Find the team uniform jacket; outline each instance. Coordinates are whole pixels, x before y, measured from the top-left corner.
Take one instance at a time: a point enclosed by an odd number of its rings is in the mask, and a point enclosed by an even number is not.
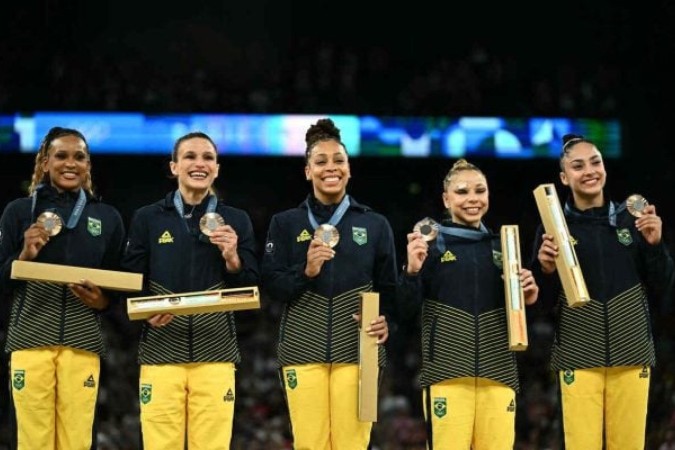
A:
[[[318,277],[310,279],[304,273],[308,248],[314,231],[309,221],[306,203],[273,216],[269,228],[263,261],[263,285],[273,300],[285,303],[281,320],[278,350],[278,358],[281,365],[313,363],[358,363],[358,325],[351,315],[359,312],[360,292],[374,291],[380,293],[380,312],[385,314],[393,309],[395,299],[396,277],[395,249],[391,227],[385,217],[350,198],[350,205],[337,227],[340,237],[335,249],[336,255],[332,260],[325,262]],[[319,224],[327,222],[335,209],[321,204],[310,195],[308,199]],[[385,364],[384,348],[380,346],[380,365]]]
[[[519,385],[515,354],[508,349],[508,333],[506,319],[504,286],[502,278],[500,237],[487,231],[479,241],[440,232],[437,239],[442,239],[441,249],[434,240],[429,244],[429,252],[420,272],[415,276],[403,275],[400,280],[400,288],[402,315],[414,317],[422,306],[422,353],[423,359],[420,384],[424,387],[446,380],[463,377],[478,377],[487,378],[507,385],[518,391]],[[468,228],[445,220],[444,226],[459,228]]]
[[[238,235],[238,252],[242,265],[241,271],[233,274],[227,273],[225,262],[217,246],[211,243],[199,230],[199,220],[206,210],[209,196],[196,208],[191,219],[183,219],[175,208],[173,202],[174,192],[170,192],[165,199],[141,208],[135,212],[130,225],[128,242],[122,264],[127,271],[144,273],[145,296],[251,286],[258,285],[259,274],[255,251],[255,243],[251,221],[247,213],[218,201],[216,210]],[[139,350],[139,363],[146,364],[204,362],[240,362],[240,356],[237,341],[233,312],[175,316],[167,327],[154,328],[144,321],[142,326]]]
[[[0,220],[0,284],[4,292],[13,296],[5,351],[10,352],[17,350],[56,345],[90,351],[103,356],[105,352],[105,345],[102,334],[100,312],[86,306],[70,290],[66,285],[44,282],[10,280],[11,264],[17,259],[23,247],[24,233],[43,211],[57,211],[63,222],[63,227],[59,234],[50,238],[49,242],[42,248],[34,261],[39,262],[119,271],[119,262],[124,242],[125,231],[121,217],[116,209],[88,195],[79,221],[72,230],[65,227],[78,197],[78,193],[60,192],[50,186],[45,186],[37,191],[35,209],[32,214],[32,198],[28,197],[15,200],[8,204]]]
[[[557,272],[547,275],[542,274],[537,255],[543,231],[541,224],[537,231],[532,261],[534,274],[541,280],[541,299],[550,305],[555,302],[557,321],[551,363],[552,369],[558,370],[603,367],[655,365],[655,355],[648,301],[650,297],[655,300],[664,298],[673,277],[673,262],[663,242],[653,246],[647,243],[634,225],[635,219],[625,209],[617,208],[616,225],[610,224],[608,206],[581,211],[568,204],[564,213],[578,260],[591,300],[589,304],[576,308],[569,308]]]

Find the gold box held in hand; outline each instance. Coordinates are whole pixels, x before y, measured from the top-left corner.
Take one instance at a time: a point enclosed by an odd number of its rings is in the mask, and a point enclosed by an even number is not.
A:
[[[374,292],[363,292],[360,299],[359,364],[358,409],[358,420],[364,422],[376,422],[378,408],[379,346],[377,342],[377,336],[370,336],[366,331],[372,321],[379,317],[379,294]]]
[[[520,279],[521,260],[519,234],[519,227],[516,225],[505,225],[501,227],[501,241],[503,276],[504,283],[509,345],[509,350],[516,351],[523,351],[527,349],[528,345],[528,339],[524,295]]]
[[[81,284],[82,280],[86,279],[101,288],[122,291],[138,291],[142,290],[143,274],[90,268],[85,267],[15,260],[11,267],[11,279],[69,284]]]
[[[246,287],[206,291],[127,298],[127,314],[131,320],[143,320],[157,314],[165,314],[184,315],[255,309],[260,309],[260,300],[258,286]]]
[[[554,236],[554,241],[558,248],[558,255],[555,259],[556,267],[569,307],[577,307],[582,306],[590,302],[590,298],[565,219],[554,184],[541,184],[533,191],[541,219],[546,233]]]

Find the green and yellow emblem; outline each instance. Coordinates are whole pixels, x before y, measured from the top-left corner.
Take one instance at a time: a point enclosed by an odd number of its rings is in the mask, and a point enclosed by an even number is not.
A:
[[[434,414],[435,415],[439,418],[440,418],[444,417],[447,413],[447,399],[444,397],[436,397],[438,398],[434,398],[433,404],[433,408]]]
[[[569,369],[563,371],[563,380],[567,385],[571,385],[575,380],[575,376],[574,371],[575,370]]]
[[[499,268],[503,268],[503,260],[502,253],[498,251],[494,250],[492,252],[493,259],[493,263]]]
[[[20,390],[25,387],[25,370],[19,369],[17,369],[13,371],[12,380],[12,385],[14,389],[19,390]]]
[[[363,245],[367,243],[367,232],[366,228],[360,227],[352,227],[352,235],[354,242],[358,244],[359,245]]]
[[[140,391],[140,400],[142,404],[148,404],[152,399],[152,385],[150,384],[141,384]]]
[[[298,383],[296,371],[293,369],[288,369],[290,370],[286,370],[285,375],[287,385],[290,389],[294,389],[296,388]]]
[[[87,225],[87,229],[90,234],[95,237],[100,236],[102,232],[102,224],[101,220],[95,218],[89,217],[88,216]]]
[[[621,229],[616,230],[618,241],[625,246],[629,246],[633,241],[632,236],[629,229],[625,228]]]

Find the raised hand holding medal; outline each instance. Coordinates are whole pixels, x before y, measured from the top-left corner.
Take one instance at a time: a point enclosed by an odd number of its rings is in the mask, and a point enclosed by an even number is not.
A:
[[[349,196],[345,195],[333,214],[330,218],[327,223],[319,225],[313,213],[309,204],[306,205],[308,213],[308,219],[311,225],[314,229],[314,234],[307,253],[307,262],[305,270],[305,275],[312,278],[319,274],[324,263],[332,259],[335,255],[335,247],[339,244],[340,237],[337,226],[349,207]]]

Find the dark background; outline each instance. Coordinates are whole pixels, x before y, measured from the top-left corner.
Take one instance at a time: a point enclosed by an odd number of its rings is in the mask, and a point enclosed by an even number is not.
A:
[[[172,112],[358,114],[438,116],[480,115],[620,118],[623,124],[623,158],[607,161],[609,195],[619,201],[636,191],[655,204],[664,221],[664,237],[673,249],[675,208],[672,196],[675,165],[670,154],[673,113],[674,2],[666,1],[625,5],[607,1],[470,3],[417,1],[396,5],[352,1],[278,2],[255,0],[247,2],[138,2],[30,1],[0,5],[0,114],[40,110]],[[237,411],[233,449],[288,449],[288,427],[273,361],[279,306],[264,299],[262,312],[237,314],[244,361],[238,373]],[[422,216],[442,216],[441,183],[453,159],[352,158],[351,195],[387,216],[393,226],[401,264],[406,234]],[[217,189],[227,202],[250,212],[261,249],[271,214],[298,204],[309,191],[301,158],[222,157]],[[419,366],[419,337],[416,318],[396,324],[388,348],[391,357],[381,394],[380,421],[374,426],[373,445],[380,449],[423,449],[424,434],[416,377]],[[121,307],[110,313],[106,325],[111,348],[101,382],[101,449],[138,449],[136,326],[127,322]],[[530,349],[520,356],[523,391],[518,398],[518,449],[561,449],[555,385],[546,367],[551,333],[550,316],[536,309],[529,312]],[[558,182],[558,164],[553,159],[521,160],[473,159],[489,179],[491,206],[484,222],[494,229],[506,223],[519,224],[524,257],[529,258],[538,215],[531,191],[540,183]],[[169,148],[166,157],[93,155],[93,181],[104,200],[118,207],[127,223],[134,209],[160,198],[175,185],[168,177]],[[668,302],[652,305],[659,363],[654,371],[647,449],[669,450],[675,430],[673,343],[674,315]],[[34,155],[0,154],[0,207],[24,193],[33,168]],[[6,427],[6,390],[1,390],[0,418]],[[5,329],[8,301],[2,302],[1,331]],[[0,426],[0,449],[7,440],[7,428]],[[568,193],[558,184],[561,198]]]

